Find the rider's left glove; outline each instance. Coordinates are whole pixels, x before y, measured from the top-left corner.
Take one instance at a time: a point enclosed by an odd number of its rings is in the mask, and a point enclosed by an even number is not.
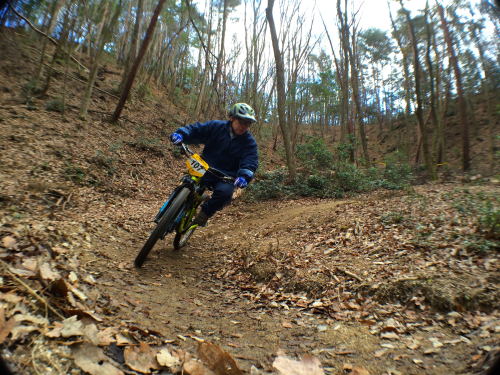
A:
[[[234,185],[239,188],[243,188],[247,187],[248,183],[246,179],[242,177],[237,177],[235,180]]]
[[[175,145],[177,145],[181,143],[183,139],[183,136],[180,134],[175,132],[171,134],[170,137],[171,142]]]

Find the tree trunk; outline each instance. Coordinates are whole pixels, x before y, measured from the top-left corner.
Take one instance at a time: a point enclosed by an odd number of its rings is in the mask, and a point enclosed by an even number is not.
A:
[[[87,114],[89,104],[97,74],[98,69],[102,54],[104,50],[104,47],[109,40],[112,34],[112,32],[117,22],[120,11],[120,6],[116,5],[111,19],[107,25],[104,24],[106,23],[110,4],[107,0],[103,0],[100,7],[101,11],[104,6],[103,15],[103,24],[99,27],[97,48],[95,52],[94,58],[86,88],[82,101],[80,111],[80,117],[85,118]]]
[[[424,13],[424,17],[427,41],[425,58],[427,67],[429,80],[430,102],[430,110],[429,115],[432,123],[433,129],[433,154],[437,156],[436,147],[440,144],[439,140],[440,136],[440,127],[437,110],[437,107],[435,83],[437,80],[437,75],[439,74],[439,70],[435,71],[431,56],[432,42],[433,30],[430,23],[428,19],[429,16],[428,5],[427,1]]]
[[[155,9],[144,39],[141,45],[141,47],[132,67],[121,94],[121,96],[113,115],[111,119],[112,122],[116,122],[119,118],[124,107],[126,101],[128,97],[134,81],[137,72],[143,58],[147,50],[150,41],[154,32],[155,27],[160,13],[164,5],[166,0],[159,0],[159,1]]]
[[[57,58],[60,54],[62,52],[70,54],[71,52],[66,48],[70,48],[67,46],[68,38],[70,33],[73,29],[76,22],[76,18],[73,18],[71,23],[69,18],[70,14],[70,10],[69,9],[73,2],[70,0],[65,16],[63,24],[63,29],[58,43],[53,54],[52,59],[50,65],[47,70],[47,75],[43,89],[41,95],[44,96],[46,95],[50,87],[51,80],[53,75],[53,66]]]
[[[143,0],[137,0],[136,17],[132,34],[131,39],[129,53],[128,51],[128,56],[125,61],[125,64],[123,72],[123,76],[122,80],[120,84],[120,91],[123,87],[129,74],[131,66],[135,59],[137,55],[137,46],[139,42],[139,38],[140,26],[142,21],[143,5]]]
[[[450,62],[454,72],[456,85],[457,89],[459,113],[462,127],[462,167],[464,172],[470,171],[470,150],[469,127],[466,110],[466,104],[462,84],[461,73],[455,51],[453,45],[452,37],[451,37],[446,19],[445,19],[443,7],[438,2],[437,6],[445,39],[449,56]]]
[[[215,75],[213,81],[213,87],[218,94],[221,86],[221,79],[223,67],[223,64],[225,56],[225,39],[227,20],[228,15],[229,11],[228,6],[228,0],[224,0],[223,10],[222,27],[220,39],[220,46],[218,55]],[[220,106],[222,101],[219,94],[217,95],[218,101],[218,106]]]
[[[64,4],[64,0],[58,0],[51,6],[50,18],[47,25],[45,32],[50,37],[56,24],[57,19],[60,10]],[[39,65],[35,74],[35,81],[39,82],[41,73],[43,68],[45,56],[48,40],[47,38],[43,38],[40,58]]]
[[[365,164],[369,166],[371,163],[369,156],[365,131],[363,123],[363,112],[361,104],[359,82],[359,76],[361,76],[358,67],[356,54],[354,53],[351,44],[347,43],[348,44],[344,47],[347,48],[350,63],[351,73],[351,84],[353,100],[355,104],[355,120],[357,124],[357,128],[359,129],[360,136],[363,154],[363,158],[365,159]],[[354,29],[351,37],[352,45],[356,46],[356,34]],[[350,33],[349,28],[347,30],[348,36]]]
[[[296,177],[296,171],[295,156],[292,149],[291,137],[290,130],[286,121],[285,107],[286,105],[285,79],[285,75],[283,59],[279,47],[277,34],[272,12],[273,10],[274,0],[268,0],[268,6],[266,9],[266,15],[269,25],[272,43],[276,66],[277,95],[278,107],[278,119],[284,142],[285,148],[285,152],[290,181],[295,181]]]
[[[492,73],[491,68],[485,56],[485,47],[477,33],[476,26],[472,24],[471,29],[472,36],[478,50],[481,63],[485,78],[482,87],[482,92],[483,102],[486,103],[486,109],[488,121],[489,143],[489,151],[490,173],[493,175],[495,171],[495,126],[497,126],[494,111],[494,102],[493,104],[491,95],[493,91],[492,86]],[[475,16],[470,8],[471,17]]]
[[[393,29],[393,35],[397,43],[402,55],[402,59],[404,80],[405,101],[406,105],[405,112],[405,120],[407,127],[409,124],[408,119],[411,114],[411,100],[410,79],[410,75],[409,70],[407,53],[402,40],[397,29],[395,22],[392,16],[392,13],[389,9],[389,14],[391,22]]]
[[[423,102],[421,86],[421,71],[422,71],[419,57],[418,44],[415,33],[414,26],[409,13],[403,5],[402,0],[400,0],[400,3],[408,24],[408,30],[413,51],[413,60],[415,80],[415,91],[417,104],[416,113],[419,128],[422,139],[422,145],[424,161],[426,168],[432,179],[436,179],[435,170],[435,166],[432,160],[429,145],[429,139],[423,115]]]

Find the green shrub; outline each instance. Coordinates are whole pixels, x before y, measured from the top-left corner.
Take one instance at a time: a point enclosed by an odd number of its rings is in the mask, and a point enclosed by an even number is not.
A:
[[[500,246],[499,241],[493,241],[480,237],[475,237],[471,236],[463,242],[464,247],[469,251],[485,254],[494,250],[499,250]]]
[[[332,165],[333,159],[333,155],[328,149],[323,139],[319,138],[309,137],[306,143],[297,145],[296,155],[299,161],[305,166],[312,168],[330,169]]]
[[[151,87],[146,83],[140,83],[135,90],[135,95],[138,99],[143,100],[148,100],[153,98],[153,94],[151,90]]]
[[[336,171],[333,177],[333,184],[340,190],[346,192],[362,192],[370,189],[371,184],[366,174],[362,170],[358,168],[353,164],[345,162],[341,162],[336,164]]]
[[[336,156],[339,162],[347,162],[351,160],[351,156],[353,153],[355,149],[356,145],[356,140],[354,136],[349,134],[347,142],[338,144],[336,150]]]
[[[280,198],[287,195],[285,180],[286,175],[285,170],[280,169],[270,172],[266,172],[259,175],[257,180],[249,186],[245,195],[246,198],[253,201],[260,201]]]
[[[389,212],[386,214],[381,216],[380,221],[385,225],[389,225],[400,224],[407,220],[402,212]]]
[[[487,200],[479,209],[478,224],[480,230],[486,234],[487,238],[500,239],[500,210],[495,206],[491,200]]]
[[[67,163],[65,168],[64,170],[64,174],[65,178],[73,182],[78,184],[82,184],[85,180],[86,176],[86,172],[80,167],[74,165],[70,163]]]
[[[380,187],[390,189],[402,189],[408,187],[412,180],[412,170],[409,165],[401,161],[402,157],[398,154],[393,155],[386,165],[384,169],[374,168],[359,168],[349,161],[355,142],[338,144],[335,156],[329,151],[322,138],[309,137],[306,142],[297,146],[297,158],[299,165],[297,178],[294,183],[286,183],[287,170],[281,170],[261,174],[257,180],[248,189],[247,198],[254,200],[262,200],[286,197],[341,197],[348,193],[358,193],[372,190]]]
[[[45,110],[56,112],[63,113],[65,108],[64,103],[61,98],[54,98],[56,99],[49,100],[46,104],[45,108],[47,109]]]
[[[105,155],[103,152],[98,150],[94,156],[89,160],[92,163],[105,169],[106,170],[108,175],[111,176],[115,174],[116,172],[115,161],[117,161],[113,157]]]
[[[33,79],[29,81],[21,88],[21,92],[23,96],[23,97],[27,99],[32,97],[33,95],[37,95],[41,93],[43,89],[39,86],[37,81]]]
[[[160,156],[164,156],[165,154],[164,150],[164,146],[158,138],[147,138],[141,137],[134,141],[128,143],[129,145],[138,149],[138,150],[150,152],[155,155]]]
[[[382,176],[381,187],[394,190],[402,189],[410,185],[413,178],[412,169],[410,165],[402,163],[398,163],[396,164],[387,164]]]

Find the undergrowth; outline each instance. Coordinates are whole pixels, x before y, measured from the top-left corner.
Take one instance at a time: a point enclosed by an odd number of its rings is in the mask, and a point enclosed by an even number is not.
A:
[[[404,189],[412,183],[412,170],[409,165],[401,161],[402,157],[396,154],[388,158],[383,167],[360,167],[349,161],[351,144],[340,144],[334,152],[329,150],[323,139],[311,137],[304,143],[297,146],[298,173],[295,182],[287,181],[287,171],[283,169],[278,169],[268,172],[259,173],[256,180],[249,188],[245,198],[255,201],[283,198],[314,197],[327,198],[339,198],[348,194],[365,192],[380,188],[393,189]]]

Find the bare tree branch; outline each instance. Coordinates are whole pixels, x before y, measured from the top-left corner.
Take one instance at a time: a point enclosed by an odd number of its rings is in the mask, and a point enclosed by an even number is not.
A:
[[[36,27],[25,17],[15,10],[15,9],[9,2],[8,4],[11,9],[17,16],[25,21],[33,30],[47,38],[52,43],[57,46],[58,42],[54,39]],[[69,55],[71,59],[87,72],[89,71],[88,68],[87,68],[67,51],[63,51],[65,52]]]

